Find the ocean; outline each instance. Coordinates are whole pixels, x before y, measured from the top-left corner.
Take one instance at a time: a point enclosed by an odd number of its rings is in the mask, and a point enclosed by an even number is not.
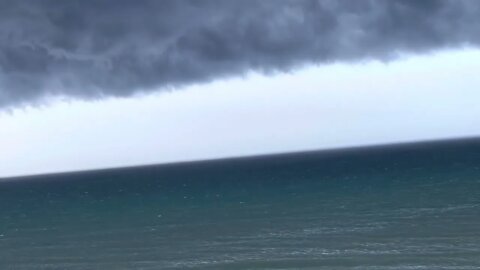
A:
[[[480,269],[480,139],[409,144],[266,156],[82,172],[1,179],[0,184],[0,270],[82,269],[120,270],[125,269],[407,269]]]

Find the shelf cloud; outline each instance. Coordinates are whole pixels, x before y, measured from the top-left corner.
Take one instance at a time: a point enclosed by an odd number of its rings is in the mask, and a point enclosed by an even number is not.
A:
[[[232,76],[237,76],[253,71],[266,73],[288,71],[307,65],[368,59],[391,60],[404,53],[423,53],[441,49],[468,46],[477,46],[480,42],[480,0],[375,0],[341,1],[319,0],[204,0],[200,1],[170,0],[100,0],[94,1],[74,0],[68,1],[0,0],[0,108],[37,102],[48,96],[63,96],[85,99],[127,96],[140,92],[169,90],[194,83],[199,83]]]

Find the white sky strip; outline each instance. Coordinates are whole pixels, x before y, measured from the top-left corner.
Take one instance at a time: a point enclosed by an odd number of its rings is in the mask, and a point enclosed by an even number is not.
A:
[[[123,166],[307,150],[480,135],[480,75],[480,50],[446,51],[432,55],[412,57],[391,63],[371,62],[308,67],[290,74],[279,74],[269,77],[252,73],[246,77],[190,86],[180,91],[166,92],[122,99],[105,99],[93,102],[79,101],[52,100],[50,104],[39,107],[17,108],[0,113],[0,177]]]

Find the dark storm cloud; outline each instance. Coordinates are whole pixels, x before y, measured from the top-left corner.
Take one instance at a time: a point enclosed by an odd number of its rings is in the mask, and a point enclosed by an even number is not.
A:
[[[368,58],[389,59],[401,52],[418,53],[444,48],[468,45],[477,46],[480,41],[480,1],[470,0],[431,1],[427,0],[346,0],[342,1],[278,0],[194,0],[190,1],[106,0],[0,0],[0,107],[36,101],[45,96],[60,95],[82,98],[99,98],[107,96],[127,96],[139,91],[170,88],[244,73],[251,70],[263,72],[290,70],[305,64],[355,60]]]

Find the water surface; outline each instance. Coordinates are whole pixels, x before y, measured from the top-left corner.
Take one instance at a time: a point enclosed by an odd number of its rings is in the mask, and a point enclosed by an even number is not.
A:
[[[447,142],[263,157],[52,175],[7,179],[0,183],[0,269],[10,270],[53,269],[301,269],[480,269],[480,139]]]

